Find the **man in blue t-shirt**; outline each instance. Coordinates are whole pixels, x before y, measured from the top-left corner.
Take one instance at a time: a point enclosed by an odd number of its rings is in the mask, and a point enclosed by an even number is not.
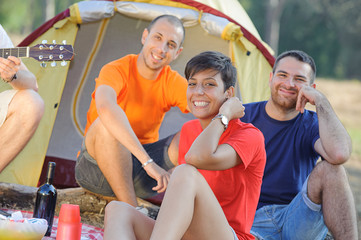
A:
[[[323,239],[329,230],[336,239],[357,239],[357,229],[355,205],[343,164],[349,159],[351,152],[351,139],[334,112],[328,100],[323,94],[316,90],[314,82],[316,73],[316,68],[313,59],[305,53],[301,51],[292,50],[281,54],[276,60],[269,81],[271,96],[269,101],[245,104],[245,116],[241,119],[243,122],[252,123],[264,133],[267,159],[259,202],[251,233],[259,239]],[[308,102],[316,106],[316,112],[306,110],[305,106]],[[316,163],[320,156],[324,161]]]

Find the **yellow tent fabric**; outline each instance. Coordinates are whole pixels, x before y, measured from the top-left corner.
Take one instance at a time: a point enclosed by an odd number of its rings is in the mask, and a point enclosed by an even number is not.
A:
[[[52,128],[53,127],[66,79],[68,69],[70,65],[69,63],[64,67],[59,64],[55,67],[51,67],[49,62],[46,67],[40,67],[40,62],[30,58],[31,59],[23,59],[23,61],[30,70],[34,73],[38,80],[39,89],[39,93],[45,101],[45,111],[39,127],[31,140],[21,153],[17,157],[17,158],[8,165],[0,175],[0,182],[4,182],[15,183],[28,186],[37,186],[42,167],[49,141]],[[50,44],[54,39],[59,43],[64,40],[66,40],[67,44],[73,44],[75,40],[77,29],[76,25],[73,24],[66,19],[56,25],[62,28],[57,28],[53,27],[39,38],[34,41],[34,45],[42,43],[43,40],[47,40]],[[1,85],[0,91],[9,87],[7,86]]]
[[[222,37],[226,40],[230,40],[231,54],[232,59],[237,69],[239,86],[243,103],[246,103],[264,100],[268,99],[270,95],[269,88],[267,83],[268,79],[267,77],[271,71],[271,67],[260,51],[250,42],[243,36],[239,26],[233,23],[229,23],[224,30]],[[252,53],[246,58],[243,56],[248,52]]]

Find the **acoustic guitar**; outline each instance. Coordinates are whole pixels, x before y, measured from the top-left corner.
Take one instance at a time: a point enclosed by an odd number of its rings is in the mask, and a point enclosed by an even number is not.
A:
[[[54,62],[51,64],[54,68],[56,65],[55,61],[62,61],[62,66],[66,65],[65,61],[69,61],[73,59],[74,55],[73,45],[48,44],[38,44],[31,47],[26,47],[4,48],[0,48],[0,57],[5,58],[9,56],[14,56],[20,58],[32,58],[38,61],[42,62],[41,66],[45,67],[46,66],[45,62]]]

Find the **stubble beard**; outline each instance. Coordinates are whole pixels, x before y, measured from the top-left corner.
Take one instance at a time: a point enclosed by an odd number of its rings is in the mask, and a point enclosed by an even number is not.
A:
[[[271,96],[273,103],[285,111],[290,111],[295,110],[296,106],[297,103],[295,99],[292,99],[282,98],[276,91],[272,93]]]
[[[157,64],[152,64],[151,60],[148,61],[148,60],[145,55],[143,55],[143,59],[145,66],[149,69],[154,71],[158,71],[162,69],[164,66],[163,64],[159,63],[159,65]]]

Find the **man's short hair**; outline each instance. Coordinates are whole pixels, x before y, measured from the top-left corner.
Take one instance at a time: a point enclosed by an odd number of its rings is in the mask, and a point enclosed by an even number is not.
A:
[[[150,32],[152,28],[157,21],[161,19],[166,19],[166,20],[177,28],[179,28],[178,27],[182,29],[183,35],[181,42],[179,46],[180,47],[181,47],[184,41],[185,37],[185,30],[184,26],[182,22],[178,17],[171,15],[170,15],[164,14],[166,15],[161,15],[153,19],[151,23],[149,24],[147,28],[148,32]]]
[[[230,58],[219,52],[213,51],[207,51],[199,54],[195,56],[186,64],[185,71],[185,76],[187,80],[196,74],[205,70],[211,69],[216,71],[220,73],[222,80],[224,84],[224,91],[226,91],[229,87],[233,86],[234,87],[236,83],[237,75],[237,69],[233,66]]]
[[[316,75],[316,66],[313,58],[306,53],[302,51],[298,50],[291,50],[284,52],[279,55],[276,60],[273,67],[273,72],[274,74],[280,60],[286,57],[292,57],[298,60],[299,61],[306,63],[310,66],[312,70],[311,79],[311,84],[315,81]]]

